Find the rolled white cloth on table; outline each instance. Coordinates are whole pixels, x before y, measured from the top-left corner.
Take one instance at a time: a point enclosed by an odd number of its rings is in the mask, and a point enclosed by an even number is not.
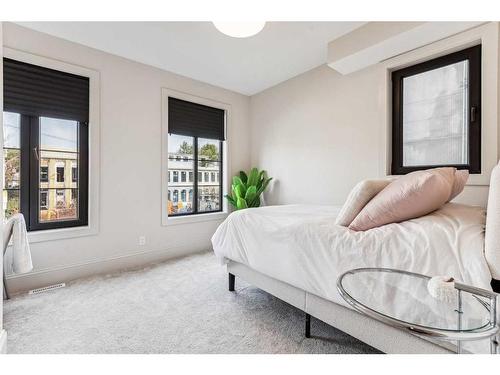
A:
[[[457,299],[457,294],[453,277],[445,276],[435,276],[428,281],[427,288],[430,295],[438,300],[450,303],[456,303]]]
[[[12,268],[13,272],[19,274],[31,272],[33,268],[30,248],[28,240],[26,226],[23,214],[15,214],[5,223],[4,230],[4,251],[5,253],[11,237],[12,237]]]

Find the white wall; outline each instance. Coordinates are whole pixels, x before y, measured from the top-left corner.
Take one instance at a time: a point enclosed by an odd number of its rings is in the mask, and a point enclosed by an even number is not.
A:
[[[276,180],[266,196],[266,202],[273,204],[303,203],[320,204],[342,204],[351,188],[362,179],[387,175],[390,169],[390,69],[412,63],[481,40],[483,47],[483,142],[483,175],[470,177],[471,182],[457,200],[470,204],[485,205],[487,196],[489,174],[498,157],[498,35],[498,23],[492,23],[452,37],[351,74],[343,75],[325,66],[319,67],[251,97],[251,163],[265,169]]]
[[[8,23],[4,23],[4,46],[20,50],[96,70],[100,72],[100,125],[101,129],[100,186],[100,226],[98,235],[62,240],[32,243],[34,272],[27,275],[9,275],[9,286],[12,291],[24,290],[93,273],[106,272],[210,248],[210,237],[221,220],[171,226],[161,226],[161,88],[168,88],[228,104],[231,108],[232,122],[227,134],[231,174],[249,167],[249,98],[245,96],[99,51]],[[139,235],[146,235],[146,246],[138,246]]]

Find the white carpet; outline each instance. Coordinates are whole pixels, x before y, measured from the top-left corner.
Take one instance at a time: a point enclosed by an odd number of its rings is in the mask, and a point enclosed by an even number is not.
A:
[[[376,353],[375,349],[313,318],[310,339],[304,338],[304,313],[272,296],[245,283],[240,279],[236,279],[236,293],[228,292],[226,269],[218,264],[212,252],[185,257],[159,264],[137,271],[76,281],[71,283],[65,288],[34,296],[20,295],[4,303],[4,324],[8,334],[8,353]]]

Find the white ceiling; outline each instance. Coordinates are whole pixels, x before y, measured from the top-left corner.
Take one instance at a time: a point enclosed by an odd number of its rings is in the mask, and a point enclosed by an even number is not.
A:
[[[247,95],[252,95],[327,62],[327,43],[349,32],[362,25],[362,22],[268,22],[262,32],[253,37],[242,39],[228,37],[217,31],[211,22],[18,22],[24,26],[133,60]]]

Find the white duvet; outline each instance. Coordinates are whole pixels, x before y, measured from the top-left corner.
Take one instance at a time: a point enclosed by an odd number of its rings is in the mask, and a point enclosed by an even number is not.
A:
[[[339,275],[348,270],[361,267],[384,267],[406,270],[431,276],[438,275],[449,275],[464,283],[490,290],[491,275],[483,253],[485,214],[482,208],[449,203],[441,209],[423,217],[362,232],[356,232],[334,224],[340,207],[303,205],[273,206],[247,209],[232,213],[219,227],[212,238],[213,249],[219,258],[245,264],[257,271],[334,302],[346,305],[336,288],[336,282]]]

